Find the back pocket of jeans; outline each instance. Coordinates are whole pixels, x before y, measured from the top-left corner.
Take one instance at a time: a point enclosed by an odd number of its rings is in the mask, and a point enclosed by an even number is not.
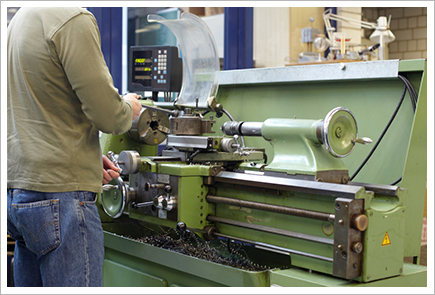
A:
[[[18,228],[22,235],[28,249],[35,253],[43,255],[56,248],[60,245],[61,240],[60,236],[59,213],[59,200],[49,200],[32,203],[12,204],[16,214]]]

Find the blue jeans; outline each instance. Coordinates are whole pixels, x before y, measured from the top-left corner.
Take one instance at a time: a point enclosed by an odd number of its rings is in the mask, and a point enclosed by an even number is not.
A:
[[[16,241],[14,257],[14,280],[15,286],[28,286],[32,287],[41,286],[102,286],[102,272],[104,256],[103,232],[96,203],[96,193],[79,191],[56,193],[48,193],[16,189],[8,189],[7,196],[7,226],[8,234]]]

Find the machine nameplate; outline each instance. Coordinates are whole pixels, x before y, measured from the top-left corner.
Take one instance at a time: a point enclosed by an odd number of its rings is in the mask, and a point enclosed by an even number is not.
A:
[[[163,183],[168,184],[170,183],[170,179],[169,175],[165,174],[158,174],[157,176],[157,180],[159,183]]]

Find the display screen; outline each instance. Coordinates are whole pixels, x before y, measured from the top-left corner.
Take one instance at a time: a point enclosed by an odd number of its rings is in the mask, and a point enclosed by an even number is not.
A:
[[[136,64],[141,63],[150,63],[153,61],[149,58],[136,58],[135,61]]]
[[[142,71],[149,72],[152,70],[151,67],[135,67],[135,71],[138,72]]]
[[[146,51],[135,52],[133,62],[134,62],[133,69],[134,67],[133,78],[134,82],[142,84],[144,86],[151,86],[152,80],[152,50]]]
[[[151,80],[151,75],[135,75],[135,77],[133,77],[137,80]]]

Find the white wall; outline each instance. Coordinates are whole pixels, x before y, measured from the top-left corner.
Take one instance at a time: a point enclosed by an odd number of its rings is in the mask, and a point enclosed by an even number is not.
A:
[[[361,25],[342,21],[337,21],[337,32],[346,32],[346,38],[349,38],[351,44],[361,44],[361,38],[362,32]],[[358,21],[362,21],[362,14],[361,7],[337,7],[337,15],[348,18],[354,19]]]
[[[254,46],[253,50],[254,66],[258,68],[265,67],[273,67],[284,66],[289,57],[290,49],[290,25],[289,8],[287,7],[282,8],[276,7],[254,7]]]
[[[217,14],[210,16],[205,16],[200,18],[207,24],[207,25],[210,29],[217,44],[219,54],[219,58],[223,58],[224,54],[224,15],[222,12],[221,14]]]

